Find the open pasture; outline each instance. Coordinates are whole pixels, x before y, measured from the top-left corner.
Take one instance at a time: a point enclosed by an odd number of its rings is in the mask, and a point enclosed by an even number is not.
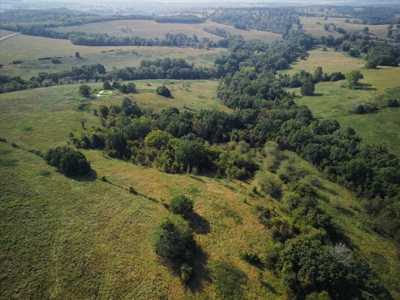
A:
[[[44,151],[51,147],[67,144],[69,131],[77,135],[84,131],[80,123],[85,120],[86,128],[101,126],[98,118],[90,112],[75,110],[76,106],[84,100],[77,94],[78,85],[71,85],[37,89],[0,95],[0,136],[9,142],[0,144],[2,171],[0,175],[0,185],[2,192],[0,209],[2,234],[1,294],[10,299],[16,294],[21,298],[41,299],[45,298],[86,299],[96,297],[107,298],[157,299],[161,298],[191,299],[201,295],[214,293],[210,277],[209,265],[211,261],[229,258],[229,262],[241,268],[248,276],[247,288],[252,297],[274,299],[284,293],[281,284],[270,271],[256,268],[241,260],[238,255],[241,251],[253,251],[262,254],[269,235],[260,233],[266,231],[254,215],[252,206],[269,200],[254,195],[249,198],[251,184],[204,176],[175,175],[162,173],[153,168],[140,167],[124,161],[105,157],[101,151],[83,150],[95,172],[88,177],[68,178],[56,172],[39,157],[26,151],[32,149]],[[148,239],[149,230],[153,224],[169,213],[161,203],[168,203],[171,197],[183,193],[195,200],[195,211],[199,215],[201,227],[195,237],[203,252],[196,266],[196,276],[185,290],[180,280],[152,251]],[[113,95],[106,98],[99,97],[91,100],[92,105],[119,103],[123,95]],[[212,90],[208,82],[201,86],[191,85],[190,90]],[[132,185],[140,195],[132,195],[127,190]],[[140,92],[146,93],[140,82],[136,82]],[[139,94],[134,94],[134,99],[143,104]],[[172,93],[176,100],[179,94],[176,88]],[[268,282],[269,289],[263,288],[262,282]],[[234,222],[232,215],[241,217]],[[101,86],[92,83],[92,89]],[[21,148],[11,147],[13,142]],[[257,279],[262,271],[262,281]],[[100,180],[104,175],[108,182]]]
[[[6,30],[0,29],[0,38],[1,38],[10,34],[14,33],[14,32]],[[1,51],[1,47],[0,45],[0,49]]]
[[[323,29],[325,24],[330,25],[333,23],[338,28],[343,28],[346,32],[350,32],[354,31],[358,32],[363,30],[365,27],[369,27],[369,32],[371,39],[376,37],[381,38],[387,38],[388,25],[370,25],[347,23],[345,22],[345,18],[333,18],[329,17],[326,21],[324,17],[300,17],[300,22],[303,26],[303,30],[310,34],[314,36],[326,36],[331,35],[337,38],[343,35],[333,30],[331,26],[330,32]],[[396,30],[394,27],[394,33]]]
[[[99,63],[104,65],[109,70],[114,67],[121,68],[128,66],[134,67],[140,65],[141,60],[147,59],[152,60],[168,57],[172,59],[177,58],[185,59],[189,63],[209,67],[213,66],[214,60],[221,55],[229,52],[225,49],[219,48],[207,50],[188,48],[158,47],[116,46],[93,47],[87,46],[78,46],[74,45],[68,40],[62,40],[22,35],[18,35],[0,43],[1,54],[0,63],[4,65],[0,73],[14,76],[18,75],[24,78],[29,78],[36,75],[40,72],[57,72],[65,69],[69,69],[73,66],[89,65]],[[60,57],[62,64],[54,64],[49,60],[37,60],[44,57]],[[11,64],[17,60],[25,61],[21,64]],[[80,53],[81,59],[75,57],[76,52]]]
[[[138,36],[144,38],[153,38],[163,39],[167,33],[176,34],[182,33],[191,37],[195,34],[199,39],[206,38],[215,41],[222,39],[221,37],[208,33],[202,29],[206,28],[213,29],[220,28],[235,35],[241,35],[246,39],[260,39],[269,42],[281,39],[281,35],[263,31],[251,30],[239,30],[231,26],[208,21],[201,24],[158,23],[149,20],[125,20],[121,21],[114,21],[98,23],[87,24],[79,26],[69,26],[56,28],[55,30],[62,32],[66,32],[75,31],[89,33],[106,33],[110,36],[125,37],[129,37]]]
[[[300,105],[304,105],[308,106],[316,118],[330,118],[337,119],[342,127],[352,127],[369,143],[386,143],[389,149],[394,153],[400,153],[400,108],[385,108],[389,99],[400,99],[400,87],[399,83],[400,75],[400,68],[396,67],[380,67],[376,70],[370,69],[364,69],[365,61],[359,58],[353,58],[342,52],[313,50],[307,60],[297,62],[293,65],[293,69],[287,72],[293,74],[303,69],[312,73],[318,66],[322,67],[324,72],[329,73],[339,71],[345,74],[353,70],[360,70],[365,79],[360,80],[361,85],[359,89],[352,90],[347,87],[345,80],[336,82],[326,82],[318,83],[315,87],[315,95],[311,97],[302,96],[297,98],[296,102]],[[358,105],[367,102],[375,103],[380,107],[385,107],[374,114],[356,115],[347,113]],[[296,89],[297,94],[301,93]]]
[[[99,123],[98,119],[92,115],[92,110],[97,109],[102,104],[106,105],[115,104],[120,105],[124,97],[131,97],[133,101],[137,101],[140,107],[157,112],[162,109],[173,106],[183,110],[218,109],[229,111],[216,97],[217,81],[144,80],[146,81],[135,81],[139,94],[123,94],[114,89],[111,94],[105,93],[101,96],[93,96],[91,101],[78,95],[79,84],[58,86],[0,94],[0,102],[2,106],[0,113],[0,137],[12,137],[14,142],[25,147],[35,145],[39,150],[43,151],[51,145],[55,146],[65,143],[69,132],[79,130],[82,121],[86,122],[87,129]],[[172,99],[156,95],[155,89],[164,83],[171,91]],[[96,89],[102,91],[102,83],[91,83],[90,85],[93,91]],[[81,103],[90,105],[81,111],[77,108]]]

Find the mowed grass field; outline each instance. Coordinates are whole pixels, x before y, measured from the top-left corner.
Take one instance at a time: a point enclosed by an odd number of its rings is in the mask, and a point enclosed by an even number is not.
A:
[[[36,75],[40,72],[57,72],[62,70],[69,69],[73,66],[89,65],[99,63],[103,64],[108,71],[114,67],[121,68],[128,66],[134,67],[139,66],[141,61],[145,59],[153,60],[167,57],[172,58],[180,58],[184,59],[189,63],[195,63],[195,65],[209,67],[213,66],[214,60],[221,55],[228,54],[227,49],[218,48],[207,50],[188,48],[160,47],[138,47],[134,46],[116,47],[100,47],[78,46],[74,45],[68,40],[62,40],[22,35],[17,35],[0,43],[0,63],[4,65],[0,72],[5,75],[20,76],[23,78],[29,78]],[[54,64],[49,60],[37,60],[44,57],[60,57],[62,64]],[[25,61],[21,64],[11,64],[17,60]],[[75,57],[76,52],[80,53],[81,59]]]
[[[310,34],[314,36],[326,36],[331,35],[336,38],[342,36],[339,32],[333,31],[332,26],[329,32],[324,30],[324,25],[326,24],[330,25],[333,23],[338,28],[343,28],[347,32],[357,31],[361,31],[367,26],[369,29],[369,33],[371,38],[375,38],[375,37],[384,39],[387,38],[388,25],[370,25],[347,23],[345,22],[345,18],[333,18],[329,17],[326,21],[324,17],[300,17],[300,22],[303,26],[303,30]],[[400,29],[396,29],[394,25],[393,32],[394,36]]]
[[[73,31],[89,33],[106,33],[111,36],[124,37],[130,37],[137,36],[145,38],[153,38],[163,39],[167,33],[174,34],[182,33],[191,37],[195,34],[199,39],[206,38],[215,41],[222,39],[221,37],[208,33],[203,29],[205,28],[212,29],[219,28],[223,29],[232,34],[237,35],[241,35],[246,39],[260,39],[269,42],[281,39],[281,35],[263,31],[251,30],[240,30],[233,28],[235,27],[209,21],[199,24],[158,23],[150,20],[124,20],[122,21],[114,21],[98,23],[87,24],[79,26],[69,26],[56,28],[55,30],[62,32],[69,32]]]
[[[119,103],[125,95],[114,92],[91,99],[89,111],[76,111],[77,105],[88,101],[78,95],[78,85],[66,85],[9,93],[0,95],[0,137],[5,138],[8,143],[0,142],[0,225],[1,233],[0,299],[90,299],[94,298],[133,299],[195,299],[218,298],[211,277],[213,261],[224,261],[243,270],[249,278],[243,292],[248,299],[286,299],[283,284],[267,269],[259,269],[239,259],[240,252],[254,252],[264,259],[266,246],[271,240],[271,235],[259,222],[253,210],[256,205],[271,206],[279,215],[283,215],[280,202],[274,200],[267,195],[252,193],[253,186],[258,186],[258,176],[248,182],[218,179],[211,175],[203,176],[175,175],[162,173],[155,169],[136,166],[128,162],[105,157],[101,151],[83,150],[94,171],[89,176],[68,178],[58,173],[42,159],[26,150],[37,149],[43,152],[52,147],[67,144],[69,131],[77,135],[84,131],[80,122],[86,121],[86,128],[101,126],[98,117],[93,116],[91,109],[103,104]],[[324,187],[319,192],[327,201],[320,204],[335,218],[335,222],[353,242],[358,251],[369,260],[379,276],[395,296],[399,296],[398,283],[399,262],[396,258],[397,249],[390,241],[370,230],[360,205],[349,192],[323,179],[315,169],[292,153],[287,153],[292,165],[308,171],[303,180],[318,179]],[[148,238],[151,226],[170,213],[162,206],[172,198],[182,192],[195,200],[195,211],[200,217],[200,227],[196,227],[195,239],[202,249],[196,264],[196,275],[187,288],[182,285],[178,276],[153,253]],[[189,107],[193,109],[220,107],[220,103],[214,98],[217,83],[213,81],[187,82],[165,82],[175,98],[167,99],[153,95],[153,89],[164,81],[135,81],[140,93],[128,95],[142,106],[156,111],[167,106]],[[128,192],[130,185],[136,189],[140,195],[133,195]],[[93,89],[101,89],[101,84],[90,84]],[[104,175],[108,182],[100,180]],[[265,163],[261,161],[263,173]]]
[[[329,118],[338,120],[342,127],[353,127],[359,135],[360,134],[367,143],[374,144],[385,143],[391,152],[400,154],[400,108],[389,108],[385,107],[389,99],[400,99],[400,68],[396,67],[380,67],[375,70],[364,68],[365,62],[362,58],[353,58],[342,52],[336,52],[331,49],[324,51],[318,49],[310,51],[310,55],[307,60],[299,61],[292,65],[293,69],[284,72],[286,73],[293,74],[303,69],[312,73],[319,66],[323,67],[323,71],[329,74],[336,71],[339,71],[345,74],[353,70],[360,70],[364,77],[360,82],[362,85],[359,89],[352,90],[347,87],[345,80],[336,82],[326,82],[318,83],[315,87],[315,95],[311,97],[300,96],[296,98],[296,102],[300,105],[304,105],[308,106],[316,118]],[[378,113],[359,115],[347,113],[357,105],[367,102],[377,103],[379,107],[384,107],[377,112]],[[294,89],[299,96],[300,94],[299,89]]]

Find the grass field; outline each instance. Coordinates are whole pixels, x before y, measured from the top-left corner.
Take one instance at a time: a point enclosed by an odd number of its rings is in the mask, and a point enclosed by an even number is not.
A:
[[[44,151],[49,143],[56,145],[64,143],[69,132],[79,130],[82,119],[87,122],[87,128],[97,125],[98,119],[92,116],[92,109],[96,109],[103,104],[121,104],[123,98],[127,96],[132,97],[143,109],[150,109],[156,112],[164,108],[173,106],[182,109],[194,110],[215,108],[229,112],[230,110],[215,97],[218,81],[179,81],[147,80],[145,81],[135,81],[139,93],[127,95],[115,90],[110,94],[103,94],[103,96],[95,97],[90,102],[90,107],[85,111],[77,112],[76,107],[82,103],[88,103],[86,99],[79,96],[78,89],[79,85],[67,85],[36,89],[10,93],[0,95],[0,100],[2,107],[0,114],[1,121],[0,136],[12,136],[15,142],[25,147],[36,145],[40,151]],[[155,89],[164,83],[171,91],[173,98],[165,98],[155,94]],[[102,83],[90,84],[93,89],[102,90]],[[69,126],[63,126],[64,120],[69,120]],[[20,125],[15,126],[16,119]]]
[[[169,175],[150,168],[142,168],[125,162],[107,158],[99,151],[84,151],[98,177],[105,176],[111,184],[93,178],[69,179],[57,173],[40,158],[22,149],[14,148],[5,143],[0,143],[2,169],[0,181],[2,193],[0,202],[2,235],[1,294],[6,298],[99,298],[172,299],[190,299],[200,293],[213,294],[206,265],[212,261],[224,259],[240,267],[249,275],[249,293],[254,296],[273,299],[283,292],[279,282],[269,271],[263,271],[263,278],[273,289],[262,288],[257,276],[260,270],[241,261],[238,256],[239,251],[250,249],[261,254],[269,236],[259,234],[265,231],[252,213],[251,206],[243,202],[251,187],[247,184],[225,180],[217,180],[212,177],[191,177],[184,175]],[[68,132],[80,132],[80,120],[86,120],[86,126],[99,125],[99,120],[90,113],[76,111],[71,108],[81,100],[77,94],[77,86],[62,86],[1,95],[0,136],[26,149],[34,148],[42,150],[66,143]],[[167,267],[161,264],[151,250],[147,237],[152,224],[168,213],[161,203],[180,193],[184,193],[196,199],[195,210],[200,215],[205,232],[195,235],[205,254],[199,267],[200,271],[188,290],[184,289],[178,277],[172,274]],[[132,185],[143,196],[132,196],[126,189]],[[236,224],[232,218],[232,214],[241,216],[241,224]],[[192,91],[212,88],[193,84]],[[252,205],[265,199],[253,198],[247,202]],[[197,101],[195,97],[191,106],[195,107]],[[176,89],[173,93],[177,99],[179,94]]]
[[[362,31],[366,25],[369,29],[370,37],[373,38],[375,37],[384,39],[387,38],[387,25],[370,25],[358,24],[346,23],[344,18],[333,18],[329,17],[326,21],[323,17],[300,17],[300,22],[303,26],[303,30],[315,36],[326,36],[331,35],[336,38],[343,35],[333,30],[328,32],[323,29],[325,24],[331,25],[332,22],[338,28],[342,28],[348,32],[355,31]],[[397,33],[395,27],[393,30],[393,34]]]
[[[366,142],[378,144],[385,143],[393,153],[400,153],[400,108],[383,108],[375,114],[355,115],[348,114],[349,110],[353,109],[356,105],[368,102],[376,103],[379,107],[386,106],[389,99],[400,99],[400,68],[392,67],[380,67],[376,70],[368,69],[364,69],[365,61],[358,58],[353,58],[342,52],[314,50],[310,52],[310,57],[306,60],[295,63],[292,70],[284,71],[291,74],[298,72],[301,68],[312,73],[318,66],[322,67],[324,72],[331,73],[335,71],[340,71],[345,74],[353,70],[360,70],[365,78],[359,82],[363,84],[359,89],[353,90],[347,88],[346,81],[330,82],[325,82],[317,84],[315,88],[315,95],[311,97],[298,97],[296,101],[298,104],[308,106],[316,118],[328,118],[337,119],[342,127],[352,127],[363,137]],[[300,94],[299,89],[294,89],[299,96]]]
[[[99,119],[88,112],[75,110],[76,105],[85,100],[78,95],[78,85],[69,85],[0,94],[0,137],[7,139],[8,143],[0,143],[1,164],[0,181],[0,223],[1,233],[0,299],[90,299],[94,298],[133,299],[178,299],[217,298],[210,276],[210,267],[214,261],[225,261],[238,267],[246,273],[248,278],[245,294],[248,299],[286,299],[283,285],[268,269],[259,269],[244,262],[239,257],[240,251],[253,251],[263,258],[266,244],[271,240],[270,234],[259,222],[253,211],[255,205],[271,206],[281,215],[281,204],[266,195],[257,195],[251,192],[253,186],[257,186],[258,175],[253,181],[243,182],[204,176],[172,175],[159,172],[155,169],[136,166],[130,163],[105,157],[101,151],[89,150],[83,151],[96,172],[87,177],[67,178],[56,172],[39,157],[25,150],[36,149],[44,151],[50,147],[66,144],[68,132],[82,133],[81,121],[85,120],[87,128],[100,125]],[[303,180],[318,179],[324,187],[320,192],[328,201],[320,204],[335,218],[335,222],[353,242],[360,253],[371,261],[379,276],[395,296],[400,296],[396,277],[400,269],[395,246],[388,240],[371,231],[359,204],[349,192],[323,179],[315,169],[292,153],[286,153],[293,165],[308,171]],[[169,213],[162,204],[181,192],[195,199],[195,212],[200,216],[201,226],[196,231],[195,238],[203,252],[196,265],[196,276],[186,289],[180,282],[179,277],[158,259],[151,248],[147,238],[151,225]],[[140,93],[131,95],[140,105],[157,110],[170,105],[195,109],[214,107],[219,109],[222,105],[213,98],[217,83],[212,81],[191,82],[187,89],[179,82],[165,82],[171,88],[174,98],[168,100],[153,95],[153,89],[163,81],[135,81]],[[94,98],[90,101],[92,109],[101,104],[119,103],[124,96],[114,92],[105,96]],[[140,195],[132,195],[126,190],[132,185]],[[100,88],[101,84],[91,84],[92,88]],[[104,175],[109,183],[99,180]],[[11,147],[12,142],[21,148]]]
[[[8,35],[14,33],[14,32],[1,29],[0,30],[0,38]]]
[[[88,24],[76,26],[61,27],[54,29],[61,32],[67,32],[74,31],[90,33],[106,33],[111,36],[124,37],[128,37],[137,36],[145,38],[156,38],[163,39],[167,33],[175,34],[182,33],[192,37],[194,33],[199,39],[205,38],[209,38],[210,40],[217,41],[221,39],[221,37],[207,33],[202,29],[207,28],[211,29],[218,28],[224,29],[229,32],[235,35],[241,34],[246,39],[260,39],[269,42],[281,39],[281,35],[268,32],[253,30],[240,30],[236,29],[232,26],[229,26],[212,22],[207,22],[200,24],[189,24],[167,23],[156,23],[155,21],[145,20],[126,20],[122,21],[114,21],[99,23]]]
[[[100,47],[76,46],[72,44],[67,40],[61,40],[21,35],[17,35],[0,43],[0,50],[2,54],[0,57],[0,63],[4,64],[1,73],[8,75],[18,75],[24,78],[29,78],[36,75],[40,72],[55,72],[70,68],[74,65],[89,65],[99,63],[103,64],[108,71],[114,67],[121,68],[128,66],[139,66],[142,59],[147,59],[153,60],[167,57],[184,59],[188,62],[200,66],[212,66],[215,59],[223,54],[228,54],[227,50],[221,48],[206,50],[187,48],[157,47],[136,47],[132,46],[120,47]],[[38,59],[44,57],[61,57],[62,64],[54,64],[49,60],[45,60],[39,61]],[[21,64],[15,65],[10,63],[16,60],[20,60],[25,61]],[[82,59],[75,58],[75,52],[79,52]]]

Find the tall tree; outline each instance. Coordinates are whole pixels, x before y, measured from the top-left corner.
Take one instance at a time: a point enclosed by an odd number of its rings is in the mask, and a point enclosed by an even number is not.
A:
[[[349,88],[351,89],[355,89],[358,84],[359,80],[364,78],[362,73],[361,72],[357,70],[354,70],[347,74],[346,73],[346,77],[348,84]]]

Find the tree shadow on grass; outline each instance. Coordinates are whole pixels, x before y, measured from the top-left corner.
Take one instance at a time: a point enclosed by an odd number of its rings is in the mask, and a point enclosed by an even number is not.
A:
[[[274,287],[267,282],[262,280],[260,280],[260,281],[262,287],[267,289],[271,292],[276,295],[278,295],[278,293]]]
[[[194,275],[192,279],[188,282],[187,286],[190,290],[192,294],[199,294],[203,293],[204,287],[204,283],[203,285],[203,281],[212,282],[210,270],[206,267],[208,259],[208,254],[206,253],[198,246],[196,250],[194,264],[193,262],[194,271]]]
[[[199,294],[203,293],[204,289],[203,281],[212,282],[210,270],[206,267],[208,259],[208,254],[204,252],[200,246],[196,245],[193,255],[193,259],[190,259],[189,263],[193,268],[193,273],[192,277],[185,286],[193,294]],[[183,263],[185,263],[184,259],[176,258],[172,260],[170,259],[159,257],[159,261],[162,265],[166,266],[173,275],[179,277],[181,276],[181,267]]]
[[[191,226],[196,234],[206,234],[210,233],[210,225],[209,221],[204,218],[195,212],[193,212],[188,219],[191,225]]]
[[[322,93],[314,93],[313,96],[317,97],[321,97],[325,95]]]
[[[67,177],[74,180],[81,182],[91,182],[96,180],[97,178],[97,172],[95,170],[91,169],[88,173],[84,175],[68,176]]]
[[[356,88],[356,90],[365,90],[369,91],[371,90],[376,91],[377,89],[375,88],[370,87],[372,86],[371,84],[361,83],[359,83]]]

